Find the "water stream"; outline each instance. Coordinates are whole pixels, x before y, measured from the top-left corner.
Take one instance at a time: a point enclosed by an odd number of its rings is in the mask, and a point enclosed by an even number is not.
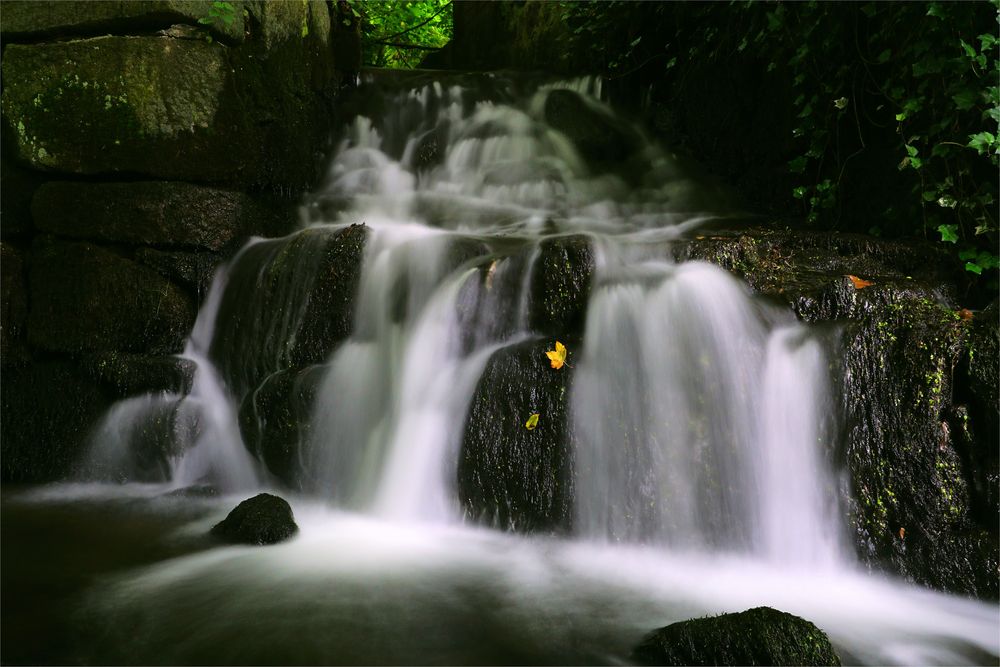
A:
[[[297,492],[278,491],[292,502],[302,533],[286,544],[266,548],[192,547],[191,553],[108,575],[86,590],[81,608],[101,632],[81,650],[88,660],[182,663],[621,663],[644,632],[676,620],[767,604],[808,618],[827,631],[847,662],[878,664],[963,664],[1000,656],[997,606],[912,588],[859,570],[846,543],[841,474],[833,465],[836,428],[828,374],[833,359],[821,337],[714,265],[671,260],[670,243],[721,217],[713,190],[688,178],[669,152],[600,102],[600,81],[589,79],[532,85],[492,77],[472,85],[458,81],[378,88],[345,129],[324,185],[303,205],[303,230],[284,239],[255,239],[219,272],[183,355],[199,365],[190,396],[150,395],[115,406],[97,433],[88,470],[131,484],[88,484],[41,490],[24,497],[34,504],[81,503],[81,512],[127,501],[137,514],[173,512],[178,499],[162,493],[208,483],[222,495],[190,501],[199,511],[164,534],[165,544],[202,534],[241,498],[278,483],[241,439],[240,410],[247,398],[294,363],[310,292],[322,277],[323,258],[338,231],[362,222],[369,229],[350,332],[325,358],[308,364],[317,380],[291,466]],[[460,504],[456,475],[466,415],[490,356],[540,336],[532,318],[532,281],[544,241],[584,233],[593,249],[594,267],[582,340],[571,351],[573,380],[567,400],[574,472],[572,529],[565,536],[520,535],[477,525]],[[135,449],[162,413],[175,444],[156,484],[137,485]]]

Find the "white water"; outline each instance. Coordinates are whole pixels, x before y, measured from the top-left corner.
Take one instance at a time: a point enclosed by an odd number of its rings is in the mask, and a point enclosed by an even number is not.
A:
[[[159,600],[144,640],[185,660],[230,626],[283,644],[262,625],[307,603],[321,617],[350,628],[356,615],[381,619],[358,627],[362,638],[384,642],[384,632],[426,633],[413,617],[432,613],[459,620],[473,612],[543,653],[547,641],[581,660],[620,660],[644,632],[672,621],[766,604],[812,619],[852,658],[871,664],[957,664],[977,659],[970,646],[998,656],[997,607],[915,589],[858,572],[844,542],[838,476],[829,463],[833,437],[825,351],[818,338],[790,314],[755,300],[743,285],[714,265],[669,262],[665,244],[708,220],[702,193],[661,149],[643,139],[626,175],[596,169],[542,117],[548,86],[514,104],[470,99],[470,90],[436,84],[388,97],[386,118],[356,118],[309,210],[313,225],[337,227],[363,221],[370,227],[353,333],[328,358],[299,462],[306,499],[294,502],[302,535],[287,544],[263,550],[228,548],[158,565],[102,589],[95,605],[111,618],[131,615],[143,598]],[[522,538],[464,525],[454,481],[467,407],[491,353],[532,336],[528,326],[528,289],[540,239],[567,232],[587,232],[595,240],[598,258],[582,348],[573,350],[575,380],[570,398],[576,477],[574,539]],[[193,392],[181,403],[197,415],[198,435],[173,466],[173,487],[211,480],[226,492],[253,488],[262,482],[241,440],[235,416],[240,400],[208,359],[227,275],[221,272],[184,354],[200,364]],[[119,453],[155,401],[177,401],[177,396],[134,399],[109,415],[98,446]],[[324,639],[320,626],[310,638],[321,661],[349,653],[358,637]],[[445,263],[450,246],[470,239],[490,246],[462,264]],[[421,139],[439,135],[440,160],[420,166]],[[197,618],[196,631],[186,639],[164,619],[187,613]],[[468,656],[454,639],[442,640],[440,662],[460,662]],[[281,354],[270,349],[249,364],[272,373]],[[593,91],[585,81],[561,87]],[[610,114],[591,98],[587,108]],[[484,606],[464,607],[485,595]]]

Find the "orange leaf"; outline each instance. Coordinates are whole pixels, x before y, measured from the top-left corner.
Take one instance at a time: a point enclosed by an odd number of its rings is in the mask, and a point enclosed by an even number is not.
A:
[[[901,527],[899,529],[899,535],[900,539],[904,539],[905,537],[905,528]]]
[[[846,275],[850,280],[856,289],[859,290],[874,284],[873,282],[865,280],[853,275]]]
[[[964,308],[956,312],[959,317],[964,320],[970,320],[974,318],[974,314],[970,309]]]

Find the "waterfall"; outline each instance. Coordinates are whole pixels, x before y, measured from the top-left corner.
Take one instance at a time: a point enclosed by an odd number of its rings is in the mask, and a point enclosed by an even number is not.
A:
[[[259,484],[250,450],[267,460],[258,443],[241,439],[241,420],[259,392],[289,368],[315,367],[318,381],[287,472],[304,492],[349,509],[404,521],[462,521],[456,477],[466,415],[490,356],[541,334],[530,315],[532,282],[543,240],[583,231],[597,258],[567,416],[575,471],[574,532],[589,539],[662,544],[674,550],[750,554],[773,562],[830,563],[842,560],[837,494],[830,459],[825,359],[821,343],[789,314],[753,298],[742,284],[714,265],[672,261],[669,244],[711,218],[700,201],[706,196],[663,149],[601,102],[595,79],[519,87],[492,80],[493,95],[455,83],[380,92],[377,115],[359,115],[346,127],[324,185],[308,202],[306,228],[284,239],[254,239],[217,277],[183,356],[199,365],[191,395],[136,398],[112,411],[98,440],[103,451],[126,451],[138,425],[165,408],[177,411],[197,434],[171,451],[169,478],[178,485],[211,478],[227,490]],[[362,222],[368,230],[352,314],[331,350],[305,350],[313,292],[324,285],[327,263],[342,230]],[[105,469],[118,459],[104,453]]]
[[[90,662],[206,664],[268,661],[307,664],[425,662],[445,664],[622,664],[641,635],[667,623],[766,604],[807,617],[826,631],[847,662],[882,664],[975,664],[998,654],[996,606],[902,585],[856,569],[844,532],[843,485],[833,452],[838,435],[827,337],[712,263],[676,260],[678,244],[724,216],[723,197],[688,176],[675,157],[602,102],[599,80],[554,82],[486,75],[432,79],[418,72],[410,85],[366,82],[340,137],[323,184],[303,202],[302,228],[281,239],[253,239],[218,272],[182,356],[197,366],[190,394],[147,394],[115,404],[95,433],[87,470],[104,481],[160,482],[153,492],[210,484],[224,495],[170,540],[194,536],[202,549],[206,530],[233,508],[234,495],[276,488],[291,504],[301,532],[286,543],[266,547],[218,546],[120,573],[95,588],[85,610],[109,637]],[[545,354],[559,340],[570,352],[563,368],[553,368]],[[184,499],[156,496],[155,512],[175,512]]]

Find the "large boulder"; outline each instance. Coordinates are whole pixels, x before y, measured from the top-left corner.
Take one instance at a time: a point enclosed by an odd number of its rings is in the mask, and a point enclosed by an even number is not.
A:
[[[571,235],[551,238],[541,242],[538,256],[531,270],[530,301],[530,324],[533,329],[545,335],[571,337],[582,336],[594,267],[594,257],[591,238],[583,235]]]
[[[159,178],[224,181],[253,167],[247,144],[252,142],[252,127],[235,93],[226,47],[220,44],[160,37],[131,37],[105,36],[75,41],[9,45],[4,49],[2,110],[6,127],[11,130],[18,158],[37,169],[82,174],[145,174]]]
[[[196,362],[181,357],[108,352],[83,355],[78,363],[82,372],[104,385],[108,392],[117,397],[122,398],[148,393],[161,393],[186,394],[190,392],[197,367]]]
[[[632,656],[639,664],[652,665],[775,665],[787,666],[810,665],[840,665],[841,661],[825,633],[810,622],[796,616],[766,607],[759,607],[740,613],[724,614],[716,617],[690,620],[672,624],[648,634],[634,651]]]
[[[572,445],[567,416],[572,367],[553,369],[545,352],[554,347],[554,339],[545,339],[516,344],[497,351],[489,361],[475,391],[465,426],[458,468],[458,489],[460,500],[468,513],[482,522],[503,528],[527,531],[566,531],[572,526]],[[526,425],[532,414],[539,414],[536,428],[529,429]],[[575,342],[567,341],[571,359]]]
[[[240,503],[224,520],[213,527],[211,533],[222,540],[232,543],[263,545],[273,544],[289,539],[298,531],[290,505],[282,498],[266,493],[262,493]]]
[[[221,250],[235,240],[252,232],[260,233],[274,226],[273,220],[278,214],[245,193],[177,182],[144,182],[90,183],[58,181],[44,184],[37,191],[32,203],[33,218],[38,229],[65,237],[131,244],[163,245]]]
[[[232,11],[221,10],[210,0],[120,0],[113,2],[102,0],[75,0],[71,2],[23,0],[9,0],[4,3],[3,21],[0,32],[6,41],[34,40],[72,35],[98,35],[111,33],[151,31],[181,23],[196,24],[204,27],[213,37],[234,43],[244,40],[243,0],[227,2]]]
[[[166,279],[179,285],[196,295],[199,306],[207,295],[218,266],[222,263],[224,255],[219,253],[200,251],[184,251],[162,250],[151,248],[138,248],[135,253],[135,257],[138,262],[154,269]]]
[[[606,167],[621,164],[641,146],[639,136],[618,118],[600,108],[576,92],[568,90],[553,90],[547,95],[544,107],[544,116],[549,125],[566,135],[589,164],[598,167]]]
[[[302,2],[248,2],[235,7],[248,38],[236,48],[210,39],[197,25],[170,29],[154,36],[142,28],[142,22],[114,24],[116,29],[139,32],[141,36],[106,35],[81,39],[7,45],[2,65],[4,130],[12,145],[6,151],[36,170],[87,175],[137,175],[147,178],[219,183],[276,190],[285,195],[311,186],[319,175],[331,116],[329,108],[336,86],[329,39],[329,11],[321,0]],[[92,3],[99,16],[108,3]],[[198,24],[193,10],[187,22]]]
[[[65,242],[42,238],[34,244],[29,278],[31,305],[27,323],[29,342],[35,347],[56,352],[148,352],[171,353],[179,352],[195,318],[195,308],[189,296],[150,268],[140,265],[105,248],[87,243]]]

